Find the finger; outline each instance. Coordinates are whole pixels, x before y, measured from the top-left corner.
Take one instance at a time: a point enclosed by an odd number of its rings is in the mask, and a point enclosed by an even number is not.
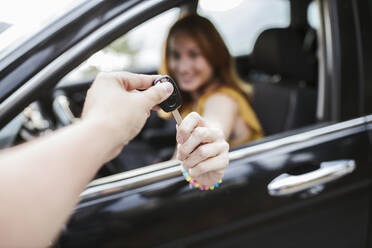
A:
[[[157,111],[159,111],[161,108],[157,105],[153,107],[152,110]]]
[[[152,84],[159,75],[152,75],[138,74],[127,72],[112,72],[108,73],[104,72],[102,72],[97,75],[97,79],[103,79],[99,81],[112,81],[118,83],[120,86],[129,91],[137,89],[146,89],[152,86]]]
[[[228,151],[228,144],[225,142],[220,142],[216,143],[212,143],[206,144],[200,146],[187,157],[183,162],[183,166],[186,168],[193,168],[195,167],[202,162],[207,160],[208,159],[218,156],[218,155]]]
[[[178,155],[178,159],[182,161],[201,144],[208,143],[212,142],[216,140],[216,135],[215,130],[204,127],[196,127],[193,131],[191,135],[180,147]]]
[[[165,83],[158,84],[149,88],[146,90],[138,93],[141,97],[141,102],[143,102],[148,109],[150,109],[167,99],[172,93],[173,91],[173,85],[169,82],[163,82]]]
[[[183,144],[190,136],[193,130],[198,126],[204,127],[206,126],[204,121],[201,116],[198,113],[194,112],[190,112],[192,113],[188,114],[177,128],[177,134],[176,139],[179,144]]]
[[[194,178],[198,178],[214,171],[224,170],[228,164],[229,163],[228,154],[224,153],[209,159],[208,159],[200,163],[196,166],[188,170],[190,176]]]

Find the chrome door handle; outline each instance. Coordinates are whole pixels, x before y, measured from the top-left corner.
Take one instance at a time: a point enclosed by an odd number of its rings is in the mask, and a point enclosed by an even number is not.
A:
[[[310,189],[314,187],[320,186],[328,182],[333,181],[346,175],[350,173],[354,170],[356,165],[354,160],[335,160],[337,161],[322,162],[319,169],[302,175],[290,175],[286,173],[279,176],[273,180],[268,184],[268,191],[270,195],[275,196],[280,196],[289,195],[305,190]]]

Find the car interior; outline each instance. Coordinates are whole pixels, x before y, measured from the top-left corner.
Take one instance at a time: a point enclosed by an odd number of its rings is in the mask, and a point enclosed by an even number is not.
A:
[[[254,45],[252,54],[244,58],[239,58],[247,61],[244,67],[240,66],[240,73],[248,82],[252,82],[254,86],[253,106],[260,120],[266,135],[270,135],[302,127],[316,122],[317,76],[317,60],[316,56],[317,46],[316,30],[308,25],[306,13],[303,13],[309,3],[305,1],[291,1],[291,23],[289,27],[285,28],[274,28],[264,30],[258,37]]]
[[[265,137],[280,134],[287,131],[291,131],[317,123],[316,113],[317,103],[318,62],[317,55],[317,30],[308,23],[308,9],[312,1],[290,1],[285,0],[290,6],[290,23],[288,27],[270,27],[261,31],[254,43],[251,53],[234,56],[239,74],[246,81],[253,85],[253,92],[252,105],[264,129]],[[0,146],[4,147],[24,142],[74,122],[81,114],[86,92],[92,82],[92,77],[76,80],[72,83],[60,84],[54,89],[45,93],[41,99],[27,107],[19,117],[23,120],[18,135],[9,139],[9,136],[0,137]],[[156,112],[153,111],[142,131],[122,152],[119,156],[107,164],[98,172],[97,177],[102,177],[171,159],[176,145],[175,137],[176,127],[174,119],[166,120],[159,118]],[[126,70],[144,73],[157,73],[155,68],[149,68],[145,71],[137,71],[130,68],[122,68]],[[189,12],[197,12],[197,6],[193,5],[183,9]],[[180,16],[186,13],[181,11]],[[2,130],[3,134],[6,127]]]

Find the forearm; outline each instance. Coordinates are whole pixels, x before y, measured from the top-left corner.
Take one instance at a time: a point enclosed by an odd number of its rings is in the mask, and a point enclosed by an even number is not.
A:
[[[170,96],[173,90],[172,83],[163,83],[150,87],[158,76],[140,75],[123,72],[99,74],[88,91],[82,113],[83,121],[61,130],[49,136],[21,146],[7,150],[0,156],[0,205],[0,247],[47,247],[67,219],[78,200],[81,192],[103,163],[114,157],[129,140],[136,136],[143,126],[152,108]],[[122,106],[130,106],[124,110]]]
[[[5,187],[0,187],[0,200],[1,204],[0,219],[0,246],[8,247],[34,244],[38,247],[46,246],[50,243],[67,219],[78,199],[81,192],[107,158],[114,148],[110,143],[103,130],[99,130],[99,125],[83,121],[74,125],[59,131],[55,134],[25,145],[8,150],[5,156],[0,155],[0,180]],[[21,235],[22,240],[18,239]]]
[[[216,94],[208,99],[205,105],[203,116],[210,126],[218,128],[222,130],[224,134],[225,139],[228,140],[232,133],[233,127],[237,120],[238,112],[238,106],[235,100],[224,94]]]

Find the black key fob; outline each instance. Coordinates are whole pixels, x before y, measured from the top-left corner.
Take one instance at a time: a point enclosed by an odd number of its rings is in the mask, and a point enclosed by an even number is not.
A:
[[[159,105],[163,111],[168,112],[169,112],[173,111],[177,109],[182,105],[182,101],[180,92],[176,84],[173,79],[169,76],[167,75],[163,75],[165,76],[161,76],[154,81],[153,84],[153,85],[157,85],[156,84],[168,81],[169,82],[172,84],[174,89],[172,95],[166,99],[166,100],[159,104]]]

